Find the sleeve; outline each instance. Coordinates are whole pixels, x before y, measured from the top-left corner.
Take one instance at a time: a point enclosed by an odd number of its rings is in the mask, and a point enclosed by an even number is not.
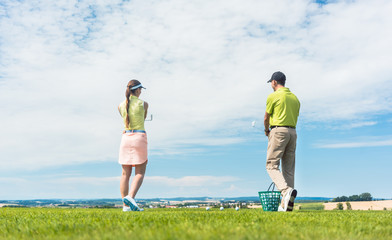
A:
[[[272,115],[274,107],[274,103],[272,94],[270,94],[267,99],[266,108],[266,112],[270,115]]]

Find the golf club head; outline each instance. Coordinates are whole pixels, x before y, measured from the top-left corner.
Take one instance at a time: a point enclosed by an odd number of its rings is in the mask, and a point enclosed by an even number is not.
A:
[[[255,127],[256,123],[256,121],[252,121],[252,127]]]
[[[256,124],[257,123],[255,119],[253,122],[252,120],[252,127],[255,129],[262,131],[262,128],[257,126],[256,125]]]
[[[150,117],[145,119],[145,121],[152,121],[153,119],[153,115],[151,114],[150,113]]]

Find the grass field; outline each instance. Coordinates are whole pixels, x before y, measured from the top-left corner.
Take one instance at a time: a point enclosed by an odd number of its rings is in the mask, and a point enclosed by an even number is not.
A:
[[[323,203],[317,202],[315,203],[299,203],[295,205],[295,209],[298,210],[304,211],[305,210],[324,210],[324,206]]]
[[[263,212],[259,209],[242,209],[238,212],[232,209],[206,211],[202,209],[148,209],[143,212],[130,212],[124,213],[119,209],[62,209],[28,208],[0,208],[0,239],[150,239],[392,239],[392,211],[295,211],[290,213],[268,212]]]

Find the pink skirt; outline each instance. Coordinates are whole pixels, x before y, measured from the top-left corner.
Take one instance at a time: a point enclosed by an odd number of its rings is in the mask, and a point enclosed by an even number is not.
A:
[[[120,147],[119,156],[119,163],[122,165],[136,165],[145,163],[147,160],[147,135],[144,133],[123,133],[122,136]]]

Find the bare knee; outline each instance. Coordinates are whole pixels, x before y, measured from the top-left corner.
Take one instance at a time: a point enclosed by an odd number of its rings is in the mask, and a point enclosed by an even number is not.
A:
[[[136,175],[140,176],[144,176],[146,169],[147,162],[144,163],[139,165],[136,165],[135,168],[135,177]]]
[[[140,177],[138,178],[143,177],[144,177],[145,173],[145,171],[135,171],[135,177]]]
[[[122,177],[129,178],[130,178],[132,172],[132,168],[131,166],[127,167],[129,166],[125,167],[123,167],[122,172]]]

